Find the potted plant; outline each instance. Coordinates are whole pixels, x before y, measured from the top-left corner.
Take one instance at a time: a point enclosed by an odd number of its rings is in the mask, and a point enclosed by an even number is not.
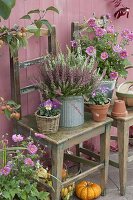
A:
[[[98,122],[103,121],[106,119],[108,110],[110,105],[110,100],[107,95],[108,88],[102,87],[94,91],[89,99],[88,100],[87,98],[85,103],[88,107],[89,105],[89,110],[90,110],[92,114],[93,120]]]
[[[84,101],[83,96],[86,94],[91,94],[93,90],[97,88],[102,78],[97,73],[95,64],[95,60],[86,58],[82,55],[80,47],[78,49],[78,53],[74,55],[74,52],[71,52],[67,46],[67,52],[68,53],[64,54],[60,51],[55,58],[53,55],[47,55],[44,60],[44,64],[41,68],[41,72],[39,78],[37,78],[37,86],[41,93],[44,99],[47,98],[58,98],[61,103],[61,111],[60,126],[67,127],[72,127],[80,125],[84,123]]]
[[[115,30],[114,26],[111,21],[109,15],[105,15],[107,16],[102,16],[101,18],[93,17],[88,20],[85,20],[83,24],[80,25],[80,30],[74,32],[74,34],[75,40],[71,42],[75,52],[76,52],[79,41],[81,46],[83,55],[91,57],[95,57],[96,62],[98,66],[99,71],[100,75],[106,68],[106,74],[105,79],[110,79],[110,73],[113,72],[118,72],[118,76],[125,77],[126,77],[127,73],[125,66],[129,65],[130,63],[128,59],[128,53],[126,49],[126,46],[130,44],[131,41],[133,41],[133,32],[127,29],[125,29],[120,33],[119,33]]]
[[[55,133],[57,132],[59,127],[60,113],[59,109],[60,105],[60,102],[56,100],[52,100],[48,99],[47,101],[42,102],[38,108],[38,109],[35,114],[36,118],[37,125],[39,132],[47,134],[51,133]]]
[[[1,141],[0,142],[0,148],[1,146],[0,153],[1,158],[0,167],[0,199],[5,200],[19,200],[32,199],[45,200],[49,200],[49,193],[44,190],[40,191],[38,185],[39,187],[39,176],[38,171],[43,168],[43,173],[43,180],[47,180],[47,170],[42,167],[44,166],[42,166],[39,161],[39,151],[40,153],[39,146],[38,146],[34,144],[32,138],[23,139],[25,138],[22,135],[18,134],[19,135],[13,134],[12,137],[12,144],[13,144],[10,148],[8,141],[4,135],[3,136]]]

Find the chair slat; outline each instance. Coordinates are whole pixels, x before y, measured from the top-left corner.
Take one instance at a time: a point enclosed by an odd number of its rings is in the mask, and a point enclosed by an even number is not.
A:
[[[24,87],[20,89],[20,94],[23,95],[21,94],[26,94],[30,92],[32,92],[38,89],[33,85],[29,85],[29,86]]]

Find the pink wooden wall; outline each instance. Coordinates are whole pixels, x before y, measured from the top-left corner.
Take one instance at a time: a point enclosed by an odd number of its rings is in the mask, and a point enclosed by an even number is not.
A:
[[[90,18],[94,12],[96,16],[100,16],[104,14],[109,13],[113,14],[114,10],[113,6],[110,3],[111,0],[21,0],[17,1],[16,5],[13,10],[9,20],[3,22],[0,24],[5,24],[11,28],[14,24],[18,24],[23,26],[29,22],[18,19],[25,14],[30,10],[39,8],[43,9],[51,5],[56,6],[60,11],[59,15],[51,13],[46,17],[50,20],[50,22],[56,24],[57,34],[57,39],[61,45],[64,50],[66,44],[70,45],[71,33],[71,21],[82,21],[83,17]],[[0,51],[0,96],[2,96],[6,99],[10,99],[10,81],[9,60],[8,49],[5,45]],[[20,60],[32,58],[35,56],[39,56],[45,53],[47,47],[46,40],[40,40],[33,38],[29,43],[29,45],[26,49],[20,50]],[[113,19],[116,29],[120,31],[124,28],[129,28],[133,30],[133,25],[132,21],[133,17],[133,1],[129,0],[123,0],[124,4],[131,8],[130,18],[123,17],[117,20]],[[24,95],[22,98],[23,114],[31,113],[35,110],[39,102],[39,96],[37,93],[35,94]],[[7,132],[12,133],[12,123],[3,117],[5,116],[0,116],[0,135]],[[32,69],[22,69],[21,72],[21,85],[24,86],[33,76],[36,70],[36,69],[30,70]],[[132,70],[128,79],[132,79],[133,72]],[[130,45],[129,51],[133,53],[133,49]],[[130,58],[132,62],[133,58]]]

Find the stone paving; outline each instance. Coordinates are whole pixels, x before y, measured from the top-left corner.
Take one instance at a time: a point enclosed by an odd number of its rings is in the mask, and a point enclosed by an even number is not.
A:
[[[127,188],[126,195],[124,196],[120,196],[119,191],[119,173],[118,169],[111,166],[109,168],[109,178],[107,186],[107,192],[106,196],[102,197],[102,196],[97,199],[100,200],[133,200],[133,162],[129,163],[128,162],[128,166],[127,183]],[[93,182],[100,183],[100,177],[98,172],[93,174],[92,174],[87,177],[86,179],[91,181]],[[118,157],[116,153],[110,155],[111,159],[116,160],[117,160],[117,156]],[[72,197],[72,200],[79,200],[78,198],[74,197]],[[130,150],[129,154],[133,155],[133,147],[132,149],[132,153]]]

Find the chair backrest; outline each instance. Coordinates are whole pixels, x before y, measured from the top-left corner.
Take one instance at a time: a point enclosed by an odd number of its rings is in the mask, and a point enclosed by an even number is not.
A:
[[[81,29],[80,24],[79,22],[72,22],[71,25],[71,40],[74,40],[74,32],[80,30]]]
[[[42,57],[33,58],[35,59],[19,62],[18,53],[17,51],[13,57],[12,58],[10,53],[10,71],[11,89],[11,97],[17,104],[21,104],[21,95],[31,92],[35,91],[36,89],[34,85],[27,85],[26,87],[20,88],[20,76],[19,76],[21,69],[30,67],[31,66],[43,63],[44,59],[43,55]],[[51,53],[56,54],[56,31],[55,26],[52,26],[52,30],[51,32],[46,29],[42,29],[41,32],[41,36],[47,36],[48,40],[48,52]],[[28,34],[27,37],[28,38],[29,38],[34,35],[32,34]]]

